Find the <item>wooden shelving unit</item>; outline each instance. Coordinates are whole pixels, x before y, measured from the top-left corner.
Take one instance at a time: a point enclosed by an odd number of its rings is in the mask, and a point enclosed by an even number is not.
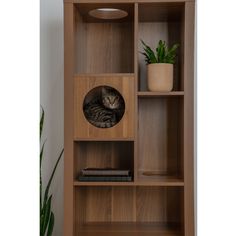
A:
[[[64,218],[64,236],[195,236],[194,211],[194,22],[195,2],[191,0],[150,0],[64,0],[65,56],[65,110],[65,125]],[[178,42],[180,45],[174,70],[174,87],[172,92],[151,92],[147,90],[146,77],[146,66],[143,58],[140,54],[141,49],[140,38],[153,47],[160,38],[170,44]],[[119,91],[125,102],[125,112],[120,122],[111,128],[104,129],[95,127],[86,120],[83,114],[83,102],[86,94],[94,88],[105,85],[112,87]],[[81,182],[76,178],[82,169],[90,166],[101,168],[109,167],[132,170],[132,182]],[[99,8],[117,8],[127,12],[128,16],[119,20],[109,20],[97,19],[89,16],[88,11]]]

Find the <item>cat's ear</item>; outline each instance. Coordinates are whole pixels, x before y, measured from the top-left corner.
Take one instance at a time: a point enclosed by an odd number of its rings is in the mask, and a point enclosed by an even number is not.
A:
[[[102,94],[106,94],[107,93],[107,89],[104,85],[102,88]]]

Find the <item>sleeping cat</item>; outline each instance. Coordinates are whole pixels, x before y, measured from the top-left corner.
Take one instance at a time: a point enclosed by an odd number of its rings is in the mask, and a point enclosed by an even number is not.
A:
[[[90,123],[97,127],[102,128],[109,128],[113,126],[117,123],[119,122],[123,115],[124,107],[124,103],[123,99],[119,93],[115,90],[109,87],[102,87],[102,90],[100,95],[94,98],[88,103],[84,105],[84,112],[85,116]]]

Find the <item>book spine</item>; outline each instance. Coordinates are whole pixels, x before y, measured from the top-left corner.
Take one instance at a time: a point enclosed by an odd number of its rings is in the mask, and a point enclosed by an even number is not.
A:
[[[83,170],[81,171],[82,175],[87,176],[129,176],[129,171],[91,171]]]

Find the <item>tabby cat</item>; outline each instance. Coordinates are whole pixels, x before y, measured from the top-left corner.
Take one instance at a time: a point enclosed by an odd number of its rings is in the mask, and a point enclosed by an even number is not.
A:
[[[124,111],[124,101],[120,94],[114,89],[113,89],[109,87],[102,87],[102,91],[101,91],[100,95],[99,95],[86,104],[85,103],[83,108],[85,116],[90,123],[97,127],[102,128],[109,128],[113,126],[118,123],[121,119],[123,115]]]

